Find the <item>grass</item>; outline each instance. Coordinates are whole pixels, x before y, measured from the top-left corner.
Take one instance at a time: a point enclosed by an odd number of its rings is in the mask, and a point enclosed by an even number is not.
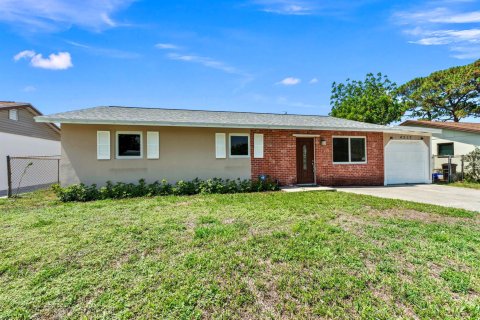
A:
[[[64,204],[56,201],[50,192],[37,192],[16,200],[0,199],[0,318],[160,318],[181,319],[204,318],[248,318],[252,319],[283,318],[319,318],[384,319],[399,318],[480,319],[480,221],[477,214],[462,210],[337,192],[274,193],[145,198]]]
[[[465,182],[456,182],[448,184],[447,184],[448,186],[459,187],[467,188],[476,189],[480,190],[480,183],[471,182],[467,182],[463,181]]]

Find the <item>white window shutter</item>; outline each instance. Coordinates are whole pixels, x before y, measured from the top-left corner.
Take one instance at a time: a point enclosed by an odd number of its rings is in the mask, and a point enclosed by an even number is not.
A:
[[[263,158],[264,156],[264,135],[262,134],[254,134],[254,157],[257,158]]]
[[[159,132],[154,132],[148,131],[147,134],[147,159],[159,159]]]
[[[100,160],[110,160],[110,131],[97,131],[97,159]]]
[[[226,134],[224,133],[216,133],[215,136],[216,157],[217,159],[222,158],[226,158]]]

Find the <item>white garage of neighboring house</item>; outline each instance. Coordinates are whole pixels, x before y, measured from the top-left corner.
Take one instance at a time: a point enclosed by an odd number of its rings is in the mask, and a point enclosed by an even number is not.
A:
[[[33,117],[43,115],[34,107],[30,103],[25,103],[5,101],[0,101],[0,196],[6,195],[8,186],[7,163],[6,156],[59,156],[61,152],[60,135],[60,129],[55,124],[47,123],[36,123]],[[35,172],[36,168],[32,168],[31,173],[24,175],[21,187],[30,186],[37,184],[49,183],[54,180],[56,175],[54,171],[57,164],[54,163],[47,166],[43,165],[43,172]],[[19,161],[15,164],[18,164],[18,170],[23,171],[20,167],[25,165]],[[18,182],[15,181],[13,187],[17,188]],[[26,164],[30,160],[24,160]],[[40,160],[34,163],[42,163]]]
[[[432,183],[432,172],[431,141],[430,137],[423,137],[403,135],[387,135],[385,137],[384,155],[385,185],[412,184]],[[442,130],[434,129],[428,129],[432,133],[440,133]]]

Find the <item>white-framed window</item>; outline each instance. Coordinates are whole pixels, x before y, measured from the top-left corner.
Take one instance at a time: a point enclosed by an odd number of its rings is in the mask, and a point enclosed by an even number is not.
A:
[[[246,158],[250,157],[250,133],[230,133],[229,136],[229,158]]]
[[[116,131],[116,159],[143,159],[143,136],[142,132],[138,131]]]
[[[18,110],[16,109],[10,109],[9,112],[9,119],[14,121],[18,121]]]
[[[357,163],[359,164],[367,162],[366,137],[362,136],[334,136],[332,144],[333,152],[333,164],[353,164]]]

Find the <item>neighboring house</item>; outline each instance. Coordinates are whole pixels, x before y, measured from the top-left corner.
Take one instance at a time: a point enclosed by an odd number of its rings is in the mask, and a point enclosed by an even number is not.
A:
[[[443,122],[416,120],[409,120],[402,123],[401,126],[425,128],[431,128],[442,129],[441,133],[434,133],[432,137],[432,142],[431,149],[433,157],[434,169],[441,169],[443,164],[449,161],[447,159],[448,156],[453,156],[453,163],[460,165],[461,161],[461,156],[467,154],[472,151],[477,147],[480,147],[480,123],[452,122]]]
[[[60,178],[62,185],[78,183],[104,185],[106,181],[121,182],[136,182],[143,177],[149,182],[165,179],[171,182],[201,178],[257,179],[260,175],[267,175],[284,185],[303,184],[342,185],[377,185],[403,183],[431,183],[429,150],[431,130],[388,127],[323,116],[254,113],[119,107],[97,107],[45,116],[35,117],[37,122],[53,122],[62,124],[62,152]]]
[[[0,101],[0,195],[5,195],[7,188],[7,167],[6,156],[51,156],[60,154],[60,129],[55,125],[51,123],[39,123],[35,122],[34,117],[43,115],[29,103],[10,102]]]

